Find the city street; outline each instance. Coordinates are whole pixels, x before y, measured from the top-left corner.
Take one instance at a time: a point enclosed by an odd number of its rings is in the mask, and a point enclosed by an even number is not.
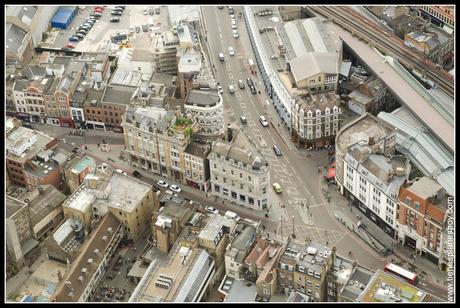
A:
[[[202,7],[210,53],[211,61],[216,66],[216,78],[224,89],[225,123],[239,121],[239,116],[244,115],[248,120],[247,125],[240,124],[241,129],[250,139],[255,141],[258,148],[269,163],[271,183],[278,182],[284,187],[283,193],[271,199],[271,218],[276,218],[277,224],[271,225],[269,230],[274,233],[276,228],[276,235],[285,237],[288,233],[292,233],[292,216],[297,230],[296,237],[303,240],[307,238],[319,243],[331,245],[335,244],[339,253],[345,255],[350,250],[356,251],[355,257],[360,264],[373,268],[384,268],[384,259],[348,230],[335,219],[321,191],[319,179],[324,175],[318,172],[318,166],[324,167],[327,162],[327,152],[321,151],[312,151],[309,159],[291,143],[289,131],[281,123],[278,127],[280,120],[271,103],[266,108],[263,103],[269,99],[265,92],[260,78],[251,74],[248,64],[248,59],[255,59],[250,43],[246,27],[243,18],[237,18],[239,38],[233,38],[230,17],[227,10],[219,10],[215,7]],[[248,87],[242,90],[238,89],[235,94],[230,94],[227,89],[229,84],[236,85],[239,79],[245,80],[249,76],[255,81],[256,87],[260,94],[252,95]],[[267,129],[261,126],[258,119],[260,115],[265,115],[272,124]],[[275,143],[283,152],[283,156],[275,156],[272,148]],[[330,240],[315,230],[329,230]],[[227,50],[230,45],[235,49],[235,56],[230,56]],[[226,61],[220,62],[218,58],[219,52],[224,52]],[[242,7],[234,7],[237,17]]]

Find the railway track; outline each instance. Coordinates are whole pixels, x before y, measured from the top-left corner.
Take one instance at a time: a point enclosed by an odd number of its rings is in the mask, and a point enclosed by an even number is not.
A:
[[[330,19],[337,24],[348,31],[371,44],[382,52],[394,58],[404,66],[409,69],[416,69],[433,81],[442,89],[452,97],[454,94],[454,77],[444,70],[436,68],[435,64],[425,57],[423,53],[408,47],[404,43],[401,39],[392,33],[385,30],[359,13],[354,10],[350,7],[336,6],[332,7],[320,6],[313,6],[309,8],[314,12],[318,13]]]

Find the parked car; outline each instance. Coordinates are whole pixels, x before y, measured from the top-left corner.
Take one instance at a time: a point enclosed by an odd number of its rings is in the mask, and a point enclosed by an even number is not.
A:
[[[268,122],[264,116],[260,116],[259,119],[259,120],[262,125],[262,126],[267,127],[268,127]]]
[[[225,59],[223,52],[221,52],[217,55],[219,56],[219,59],[222,63]]]
[[[238,84],[240,89],[244,89],[245,88],[245,84],[243,80],[238,80]]]
[[[274,191],[279,194],[282,193],[283,190],[280,184],[278,183],[273,183],[272,188],[273,186]]]
[[[254,85],[254,84],[251,78],[249,77],[247,77],[247,82],[248,86]]]
[[[220,94],[223,94],[223,90],[222,86],[217,86],[217,89]]]
[[[134,170],[132,174],[134,177],[138,178],[142,177],[142,174],[136,170]]]
[[[278,146],[277,145],[273,145],[273,149],[275,153],[277,156],[281,156],[282,154],[282,153]]]
[[[219,212],[218,210],[213,207],[209,206],[207,206],[205,207],[206,211],[207,211],[212,214],[218,214]]]
[[[125,10],[125,6],[117,6],[116,5],[115,10],[119,10],[124,11]]]
[[[101,18],[102,17],[102,13],[100,12],[94,12],[93,14],[96,19]]]
[[[234,94],[235,93],[235,89],[233,85],[229,85],[228,88],[230,94]]]
[[[80,40],[78,37],[74,36],[73,36],[69,38],[69,41],[74,42],[79,42]]]
[[[178,194],[173,192],[174,191],[168,190],[166,190],[165,193],[171,196],[179,197],[178,196]]]
[[[223,9],[225,7],[223,6],[218,6],[218,9]]]
[[[80,40],[83,40],[85,36],[84,34],[80,33],[77,32],[74,36],[78,37]]]
[[[241,123],[246,124],[247,122],[247,120],[245,116],[240,116],[240,119]]]
[[[232,30],[233,36],[234,38],[238,38],[239,36],[238,31],[234,29],[233,32]]]
[[[172,185],[168,188],[170,188],[170,190],[175,191],[173,192],[179,193],[181,192],[181,188],[176,185]]]
[[[120,18],[118,17],[112,17],[110,20],[110,22],[119,22],[120,20]]]
[[[87,31],[83,29],[79,30],[78,29],[77,34],[81,35],[76,37],[80,38],[80,36],[84,36],[82,37],[86,36],[88,31]]]
[[[122,14],[122,12],[120,11],[113,10],[111,13],[112,16],[121,16]]]
[[[149,14],[150,15],[154,15],[155,13],[154,9],[153,8],[149,8],[149,12],[148,10]]]
[[[127,173],[120,169],[116,169],[115,171],[120,174],[127,175]]]
[[[76,46],[77,45],[73,44],[70,43],[66,45],[65,44],[64,48],[74,49]]]
[[[135,26],[135,32],[138,33],[139,33],[141,29],[140,26]]]
[[[254,86],[252,85],[251,84],[250,89],[251,93],[254,95],[258,94],[257,93],[257,92]]]
[[[230,46],[229,48],[228,46],[228,51],[230,56],[234,56],[235,54],[234,48]]]
[[[169,186],[168,182],[167,184],[164,180],[160,180],[157,182],[157,186],[158,185],[161,187],[167,188]]]
[[[143,24],[142,27],[143,32],[148,32],[149,30],[148,24]]]
[[[144,13],[142,14],[147,15],[148,14],[148,10],[146,9],[144,9]]]
[[[161,10],[160,12],[160,7],[156,7],[155,9],[155,13],[158,14],[160,14]]]

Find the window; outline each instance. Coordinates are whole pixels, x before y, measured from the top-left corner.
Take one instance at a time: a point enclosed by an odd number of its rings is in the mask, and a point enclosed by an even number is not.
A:
[[[405,203],[410,206],[411,200],[411,198],[407,196],[405,200]]]
[[[319,290],[320,287],[319,284],[315,284],[315,289]]]

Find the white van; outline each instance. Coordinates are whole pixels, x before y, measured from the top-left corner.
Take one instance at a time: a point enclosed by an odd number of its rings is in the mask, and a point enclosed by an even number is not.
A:
[[[234,221],[239,221],[240,218],[239,217],[236,213],[230,211],[226,211],[225,216],[226,217],[232,219],[236,220]]]

